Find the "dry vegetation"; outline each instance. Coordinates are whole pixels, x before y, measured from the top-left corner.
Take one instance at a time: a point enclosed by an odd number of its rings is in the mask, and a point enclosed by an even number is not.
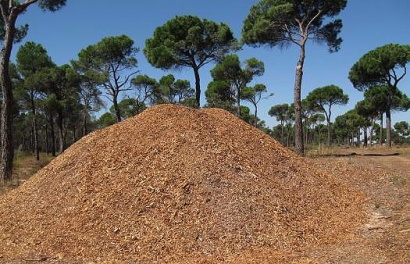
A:
[[[49,163],[54,157],[48,155],[42,154],[38,162],[30,153],[16,152],[16,160],[14,163],[13,178],[12,182],[0,185],[0,195],[1,195],[9,191],[18,187],[28,179],[34,174]]]
[[[138,116],[85,137],[53,161],[23,185],[0,198],[0,261],[15,263],[32,260],[54,263],[112,262],[139,263],[325,263],[408,263],[410,246],[406,239],[410,233],[408,181],[408,157],[370,157],[364,156],[301,159],[261,132],[249,126],[223,110],[213,109],[196,110],[178,106],[162,105],[151,108]],[[391,172],[380,161],[387,158],[400,158],[403,163]]]

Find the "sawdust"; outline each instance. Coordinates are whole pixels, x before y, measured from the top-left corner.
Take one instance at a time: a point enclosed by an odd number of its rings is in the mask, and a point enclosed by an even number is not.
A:
[[[67,259],[78,261],[120,261],[193,263],[240,262],[282,259],[296,254],[301,248],[342,241],[363,220],[364,214],[361,207],[363,196],[349,188],[329,174],[318,169],[307,160],[299,157],[265,134],[241,121],[222,109],[193,109],[179,106],[161,105],[149,109],[135,117],[84,137],[45,167],[23,185],[0,198],[0,259],[7,260],[30,258]]]

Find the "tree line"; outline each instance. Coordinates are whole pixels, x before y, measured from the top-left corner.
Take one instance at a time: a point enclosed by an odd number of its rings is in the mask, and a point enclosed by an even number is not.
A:
[[[267,130],[263,121],[258,119],[258,102],[269,97],[265,84],[248,85],[256,78],[264,74],[264,64],[255,58],[249,58],[241,62],[235,52],[245,45],[255,47],[284,48],[290,45],[297,45],[301,51],[296,66],[293,104],[273,107],[269,113],[280,121],[280,140],[288,145],[294,145],[297,153],[303,155],[306,142],[312,141],[312,130],[322,119],[326,120],[326,128],[320,128],[319,135],[326,130],[329,145],[342,131],[336,125],[348,127],[353,120],[353,116],[339,117],[331,124],[331,110],[333,105],[346,104],[348,98],[339,87],[332,85],[316,89],[305,100],[301,98],[303,70],[306,53],[305,45],[309,41],[326,44],[330,53],[338,51],[343,40],[339,37],[343,21],[334,18],[346,7],[347,0],[294,1],[290,0],[261,0],[251,7],[249,14],[244,21],[241,39],[236,39],[228,25],[189,15],[177,16],[155,29],[151,38],[146,40],[143,52],[150,64],[154,67],[166,70],[192,69],[195,80],[194,88],[187,80],[176,80],[172,73],[157,80],[139,72],[136,55],[139,51],[132,39],[125,35],[106,37],[100,41],[81,50],[77,58],[64,65],[56,65],[40,43],[27,42],[18,50],[15,64],[9,60],[13,44],[22,40],[27,32],[28,25],[16,28],[15,23],[19,15],[26,11],[29,6],[36,3],[44,10],[57,11],[66,4],[66,0],[25,0],[21,1],[2,1],[0,5],[3,41],[0,56],[0,83],[2,90],[1,121],[1,180],[11,180],[13,153],[16,147],[33,150],[38,159],[40,150],[53,154],[60,153],[69,145],[92,130],[106,126],[137,114],[152,105],[163,103],[175,103],[200,108],[202,89],[200,85],[199,69],[210,62],[216,65],[211,71],[212,80],[205,91],[206,107],[220,107],[228,110],[252,124]],[[409,45],[390,44],[365,54],[351,69],[348,77],[356,88],[364,93],[365,99],[355,109],[356,113],[371,123],[385,114],[387,123],[386,133],[389,147],[391,138],[391,110],[408,110],[407,98],[398,88],[398,83],[406,73],[406,65],[410,58]],[[94,120],[92,115],[104,106],[102,95],[113,104],[109,112]],[[253,113],[243,105],[243,100],[248,102],[255,108]],[[271,133],[276,136],[274,128]]]

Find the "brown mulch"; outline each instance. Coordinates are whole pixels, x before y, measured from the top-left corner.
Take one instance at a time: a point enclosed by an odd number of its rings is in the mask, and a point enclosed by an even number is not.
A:
[[[59,260],[140,263],[205,263],[228,262],[232,263],[289,262],[293,259],[303,259],[302,249],[335,243],[349,237],[356,228],[364,222],[365,215],[362,207],[364,196],[346,185],[308,160],[299,157],[268,136],[223,110],[217,109],[193,109],[179,106],[161,105],[148,109],[139,115],[105,129],[97,131],[83,138],[54,160],[19,188],[0,197],[0,260]]]

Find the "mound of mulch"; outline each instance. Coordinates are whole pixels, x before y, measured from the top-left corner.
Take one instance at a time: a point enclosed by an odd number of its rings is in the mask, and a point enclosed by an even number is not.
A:
[[[315,168],[311,163],[286,149],[273,139],[221,109],[193,109],[179,106],[161,105],[149,109],[135,117],[84,137],[59,156],[20,187],[0,198],[0,260],[33,258],[93,261],[190,262],[194,260],[231,261],[242,258],[251,259],[253,252],[263,252],[269,256],[278,252],[294,252],[303,247],[336,242],[341,239],[360,222],[363,216],[361,208],[362,196],[351,190],[332,176]]]

